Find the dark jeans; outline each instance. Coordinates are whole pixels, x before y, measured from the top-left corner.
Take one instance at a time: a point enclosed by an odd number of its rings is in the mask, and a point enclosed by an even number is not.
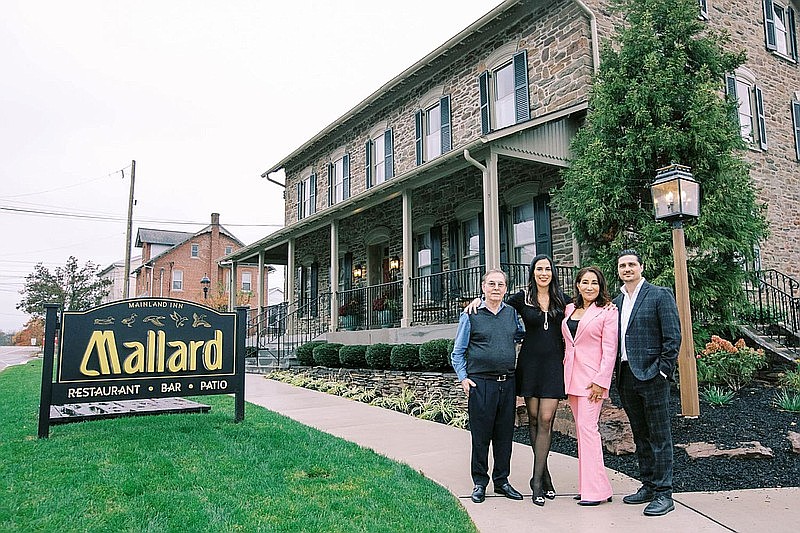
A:
[[[492,447],[494,461],[492,479],[495,486],[499,487],[508,482],[514,429],[516,402],[514,378],[513,374],[505,381],[499,382],[494,378],[487,378],[473,375],[469,376],[477,385],[470,390],[468,401],[469,422],[472,440],[471,473],[475,485],[487,486],[489,480],[488,471],[488,456],[490,443]]]
[[[630,421],[635,444],[641,479],[644,486],[650,490],[671,495],[673,475],[673,447],[670,420],[670,384],[661,374],[647,381],[640,381],[632,373],[627,363],[622,363],[619,379],[619,390],[621,403]]]

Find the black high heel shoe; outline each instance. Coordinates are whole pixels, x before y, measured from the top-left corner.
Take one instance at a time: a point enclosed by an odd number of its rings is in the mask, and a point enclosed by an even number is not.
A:
[[[541,487],[536,488],[532,477],[529,483],[532,491],[532,500],[533,504],[541,507],[545,505],[545,501],[544,492]]]
[[[550,500],[554,500],[556,496],[556,492],[551,479],[549,478],[544,481],[543,485],[544,491],[544,497]]]

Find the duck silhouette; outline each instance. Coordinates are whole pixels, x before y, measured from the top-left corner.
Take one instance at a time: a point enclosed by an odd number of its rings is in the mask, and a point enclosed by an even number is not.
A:
[[[130,315],[130,317],[122,319],[121,322],[122,323],[129,327],[132,327],[132,325],[135,321],[137,314],[134,313]]]

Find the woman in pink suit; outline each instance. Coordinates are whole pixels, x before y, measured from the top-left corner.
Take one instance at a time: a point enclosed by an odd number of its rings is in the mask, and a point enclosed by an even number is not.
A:
[[[580,270],[576,277],[577,298],[574,303],[567,305],[561,329],[565,342],[564,372],[565,390],[575,422],[577,436],[579,467],[578,486],[579,490],[578,505],[593,506],[612,499],[612,488],[604,467],[602,444],[598,426],[598,422],[603,400],[607,397],[616,360],[618,337],[618,312],[616,308],[607,304],[611,301],[602,272],[597,267],[587,267]]]

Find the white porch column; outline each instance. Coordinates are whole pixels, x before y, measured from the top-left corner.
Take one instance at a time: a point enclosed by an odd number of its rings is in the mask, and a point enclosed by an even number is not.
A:
[[[401,327],[410,327],[413,316],[413,289],[411,284],[411,280],[413,269],[413,245],[411,191],[407,189],[403,191],[402,200],[402,244],[403,254],[402,277],[402,310]]]
[[[329,280],[331,297],[330,298],[330,324],[329,331],[338,331],[338,294],[339,266],[339,252],[338,239],[339,228],[338,230],[339,220],[333,220],[331,224],[330,249],[330,259],[331,263],[330,268],[331,275]]]
[[[499,211],[498,178],[498,173],[497,169],[498,157],[496,153],[490,151],[486,169],[483,173],[483,196],[484,218],[484,241],[486,269],[500,269],[500,234]]]
[[[257,297],[258,303],[258,313],[260,314],[265,306],[266,294],[269,290],[265,286],[265,282],[267,278],[266,267],[265,263],[266,257],[265,249],[259,252],[258,259],[258,279],[257,277],[258,289]]]
[[[284,299],[289,303],[287,313],[291,313],[294,312],[296,307],[294,299],[296,282],[295,278],[296,274],[295,261],[295,239],[291,238],[288,242],[288,253],[286,279],[286,287],[287,293]]]
[[[237,262],[233,261],[231,265],[231,273],[229,293],[228,310],[230,312],[234,311],[237,304],[236,290],[237,288]]]

